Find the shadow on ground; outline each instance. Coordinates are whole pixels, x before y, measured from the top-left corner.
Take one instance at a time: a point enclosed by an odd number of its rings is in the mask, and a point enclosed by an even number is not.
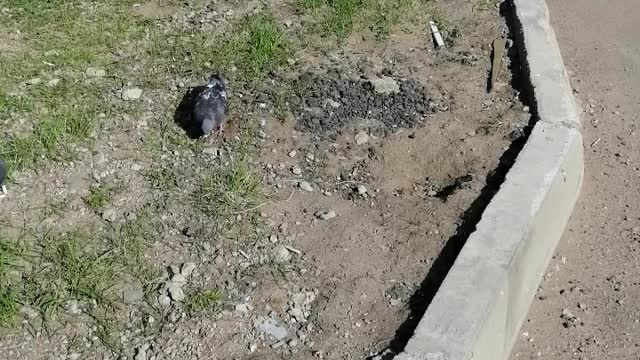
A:
[[[198,126],[194,126],[192,119],[192,113],[198,93],[199,95],[206,87],[204,86],[196,86],[198,87],[189,88],[184,94],[182,99],[176,109],[174,115],[174,122],[182,128],[190,138],[195,139],[203,135],[202,131]]]

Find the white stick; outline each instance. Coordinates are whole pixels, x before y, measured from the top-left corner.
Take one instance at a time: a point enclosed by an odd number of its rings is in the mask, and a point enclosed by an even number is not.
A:
[[[251,259],[247,253],[242,250],[239,249],[238,252],[244,257],[248,260],[252,260]]]
[[[430,25],[433,36],[437,47],[440,48],[445,46],[445,44],[441,35],[434,21],[429,21]]]
[[[284,247],[288,250],[299,255],[301,254],[301,251],[297,249],[285,245]]]
[[[598,139],[594,141],[591,145],[591,147],[593,147],[599,143],[602,139],[603,138],[598,138]]]

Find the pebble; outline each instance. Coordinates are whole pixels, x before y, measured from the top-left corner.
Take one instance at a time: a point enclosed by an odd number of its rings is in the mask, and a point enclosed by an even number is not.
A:
[[[102,77],[106,76],[106,71],[102,69],[92,68],[94,67],[88,67],[85,71],[85,75],[88,77]]]
[[[134,360],[147,360],[147,356],[146,351],[148,347],[148,344],[147,346],[143,346],[138,349],[136,354],[134,358]]]
[[[295,150],[293,150],[289,152],[288,155],[288,156],[292,158],[296,156],[297,155],[297,151]]]
[[[171,303],[171,299],[166,295],[162,294],[160,295],[159,295],[157,299],[159,304],[163,306],[169,306]]]
[[[192,262],[188,262],[183,264],[181,270],[181,274],[184,276],[190,276],[196,268],[196,264]]]
[[[47,86],[52,87],[54,87],[58,85],[61,80],[57,78],[53,78],[55,79],[52,79],[47,82]]]
[[[435,197],[437,194],[437,192],[433,190],[431,190],[426,194],[431,197]]]
[[[272,350],[273,349],[277,349],[287,344],[283,341],[278,341],[280,342],[277,342],[271,345]]]
[[[367,188],[363,185],[358,185],[357,190],[357,191],[359,195],[363,195],[367,193]]]
[[[275,247],[273,251],[272,252],[272,258],[274,262],[279,263],[286,263],[290,261],[291,257],[291,255],[288,249],[283,245],[278,245],[280,246]]]
[[[80,359],[81,355],[82,354],[78,353],[73,352],[73,353],[68,354],[66,358],[69,360],[76,360]]]
[[[181,273],[177,273],[173,275],[171,279],[171,282],[176,284],[179,285],[186,283],[186,277]]]
[[[316,217],[320,219],[325,221],[328,220],[335,218],[337,215],[335,211],[331,210],[320,210],[315,213]]]
[[[237,304],[235,307],[235,311],[241,314],[247,314],[249,311],[250,310],[248,304]]]
[[[383,94],[398,93],[400,92],[400,88],[398,83],[392,78],[387,76],[383,76],[380,78],[373,78],[368,81],[373,85],[374,89],[377,93]]]
[[[280,341],[286,338],[288,334],[286,328],[279,325],[278,321],[272,318],[266,318],[259,322],[257,326],[257,330],[266,334],[274,338],[279,341]]]
[[[138,171],[142,170],[143,167],[141,165],[137,164],[133,164],[131,167],[131,170],[134,171]]]
[[[125,101],[135,100],[139,99],[142,95],[143,90],[139,88],[132,88],[128,89],[123,89],[122,92],[121,99]]]
[[[176,301],[180,301],[184,300],[185,296],[184,291],[183,291],[181,286],[179,286],[176,284],[172,284],[167,289],[170,296],[172,300]]]
[[[253,353],[253,352],[257,351],[258,347],[258,346],[257,342],[251,342],[249,346],[249,351]]]
[[[303,181],[302,180],[299,184],[299,188],[305,191],[309,192],[313,192],[314,190],[312,186],[309,182]]]
[[[302,169],[298,166],[296,165],[291,168],[291,172],[295,175],[301,175],[302,173]]]
[[[366,132],[362,131],[355,135],[355,141],[358,146],[363,145],[369,142],[370,138],[368,134]]]
[[[288,342],[288,346],[292,347],[296,347],[298,344],[298,340],[294,339],[292,339]]]
[[[29,80],[28,79],[26,83],[30,85],[36,85],[41,83],[42,81],[42,79],[40,78],[33,78]]]
[[[115,209],[113,208],[108,208],[103,211],[102,216],[103,219],[110,222],[115,222],[117,218],[117,213]]]

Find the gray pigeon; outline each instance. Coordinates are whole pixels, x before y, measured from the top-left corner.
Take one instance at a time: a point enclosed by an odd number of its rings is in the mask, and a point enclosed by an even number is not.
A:
[[[202,135],[208,136],[213,131],[222,132],[228,113],[228,94],[226,86],[226,80],[222,74],[217,73],[211,76],[206,86],[196,97],[192,117],[194,130],[200,131]]]
[[[7,192],[6,187],[4,184],[4,182],[6,178],[6,169],[4,161],[0,158],[0,198],[6,196]]]

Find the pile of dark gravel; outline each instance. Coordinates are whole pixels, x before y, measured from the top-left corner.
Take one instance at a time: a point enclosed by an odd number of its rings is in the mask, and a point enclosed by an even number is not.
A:
[[[396,80],[400,90],[398,93],[391,93],[385,94],[376,92],[372,84],[365,79],[361,80],[343,79],[336,76],[305,74],[300,77],[300,81],[304,86],[304,91],[301,97],[297,111],[297,126],[299,130],[330,134],[339,129],[360,122],[380,124],[385,132],[397,127],[408,128],[413,128],[420,124],[426,115],[434,112],[434,106],[429,97],[425,88],[416,80]]]

